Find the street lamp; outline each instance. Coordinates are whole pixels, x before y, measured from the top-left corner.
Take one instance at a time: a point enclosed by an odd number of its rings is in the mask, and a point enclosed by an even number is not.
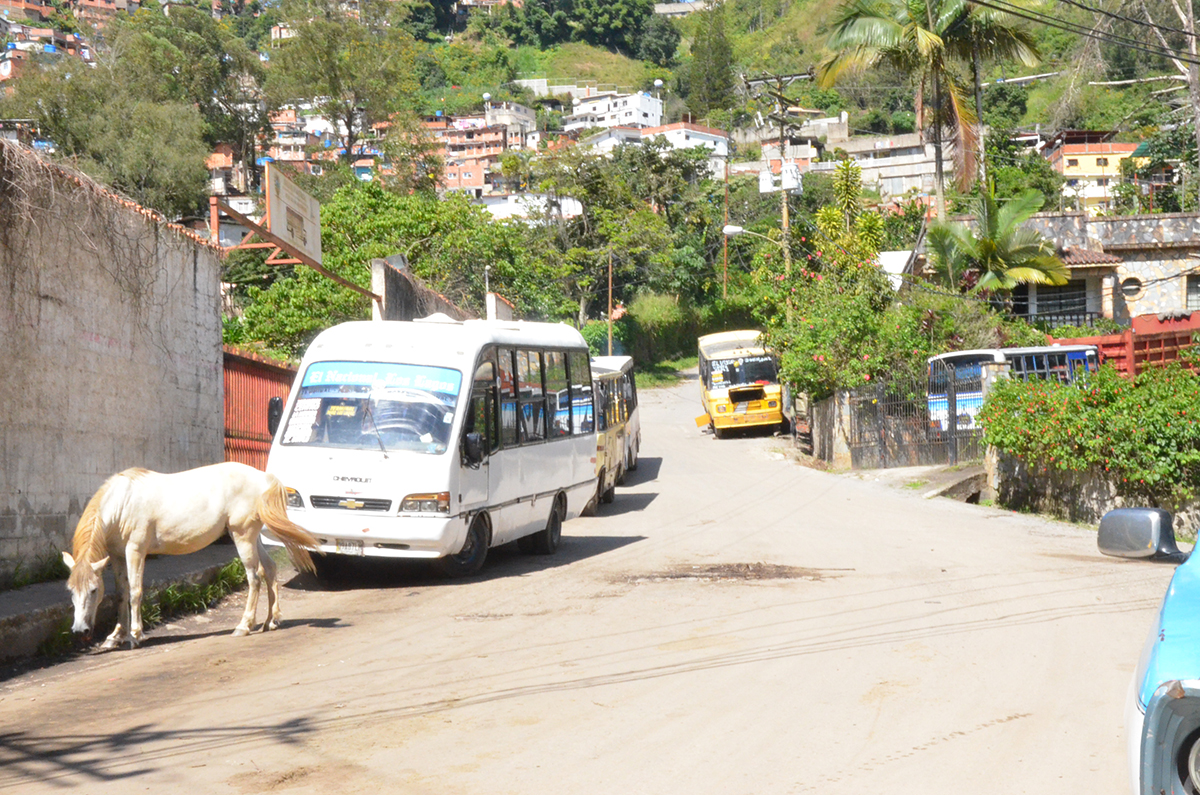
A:
[[[484,92],[482,96],[485,104],[485,112],[489,109],[489,105],[492,94]]]
[[[751,231],[737,225],[728,224],[723,227],[722,232],[725,237],[735,237],[743,234],[764,239],[773,243],[781,248],[783,253],[785,269],[785,276],[790,280],[792,265],[790,247],[787,243],[786,236],[784,240],[776,240],[765,235]],[[789,292],[786,298],[786,319],[791,322],[792,306]]]
[[[660,90],[664,84],[662,79],[658,79],[656,78],[653,83],[655,89],[655,93],[656,99],[660,99]]]

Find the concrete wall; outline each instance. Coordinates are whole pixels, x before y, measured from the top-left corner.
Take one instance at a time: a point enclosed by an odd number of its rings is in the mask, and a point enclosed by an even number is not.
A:
[[[850,393],[846,391],[838,391],[834,395],[811,404],[810,423],[813,445],[813,455],[839,469],[849,469],[852,464],[849,442],[850,434]]]
[[[133,466],[173,472],[223,460],[223,392],[218,254],[186,229],[164,223],[84,179],[40,162],[27,151],[0,141],[0,329],[4,340],[0,357],[0,503],[0,584],[19,563],[27,567],[68,545],[83,506],[107,476]]]
[[[404,255],[394,255],[385,259],[375,259],[371,261],[372,275],[372,292],[383,297],[382,306],[377,302],[373,302],[373,319],[380,320],[410,321],[440,312],[456,320],[470,319],[472,314],[452,303],[448,299],[424,286],[417,277],[410,272]]]

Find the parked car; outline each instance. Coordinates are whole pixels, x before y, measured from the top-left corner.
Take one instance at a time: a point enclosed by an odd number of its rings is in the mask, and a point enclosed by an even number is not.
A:
[[[1164,596],[1157,620],[1146,640],[1129,694],[1125,712],[1132,793],[1136,795],[1197,795],[1200,791],[1200,555],[1183,554],[1176,545],[1171,513],[1158,509],[1132,508],[1110,511],[1101,520],[1098,539],[1100,551],[1109,555],[1180,563]]]

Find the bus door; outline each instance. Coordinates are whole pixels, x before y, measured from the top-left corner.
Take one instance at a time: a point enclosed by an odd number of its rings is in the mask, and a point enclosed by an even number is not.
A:
[[[492,455],[497,449],[499,440],[495,377],[495,367],[492,361],[486,359],[477,366],[467,409],[468,413],[464,421],[463,438],[472,433],[480,434],[484,460],[477,465],[470,465],[464,458],[459,481],[460,509],[470,511],[487,505],[490,491],[489,482]]]

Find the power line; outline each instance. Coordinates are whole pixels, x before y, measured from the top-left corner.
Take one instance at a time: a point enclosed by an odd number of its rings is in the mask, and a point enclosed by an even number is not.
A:
[[[1157,45],[1147,45],[1135,39],[1110,33],[1106,34],[1097,33],[1095,29],[1029,10],[998,0],[972,0],[977,5],[989,8],[1023,19],[1112,44],[1126,47],[1150,54],[1191,64],[1200,65],[1200,60],[1184,55]]]
[[[1089,12],[1128,22],[1139,26],[1153,28],[1186,36],[1196,37],[1197,33],[1192,33],[1182,29],[1157,24],[1152,22],[1131,17],[1099,8],[1089,6],[1076,0],[1060,0],[1058,1]]]

